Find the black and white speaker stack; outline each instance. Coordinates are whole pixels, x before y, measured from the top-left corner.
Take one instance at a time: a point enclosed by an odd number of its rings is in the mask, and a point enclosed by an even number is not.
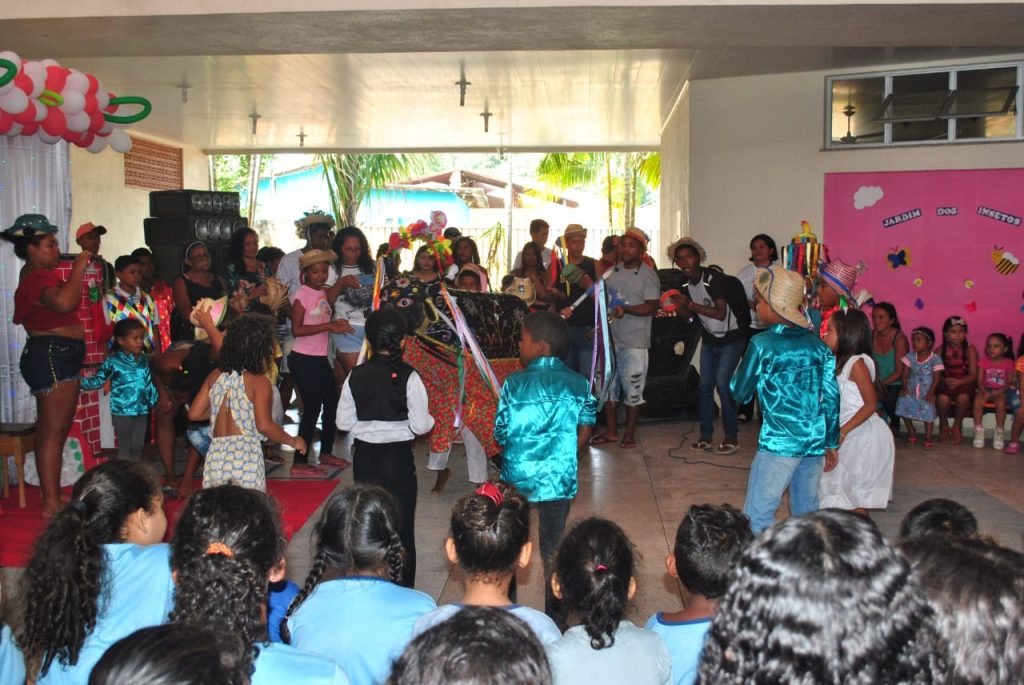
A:
[[[150,192],[150,217],[144,220],[146,243],[154,255],[160,279],[170,281],[181,275],[184,249],[196,240],[205,243],[211,255],[214,273],[222,273],[227,263],[227,249],[231,236],[237,229],[247,227],[247,220],[240,215],[240,198],[238,193],[191,190],[169,190]]]

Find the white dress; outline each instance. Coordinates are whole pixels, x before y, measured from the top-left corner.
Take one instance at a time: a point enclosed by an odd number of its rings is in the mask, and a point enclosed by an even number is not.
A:
[[[869,419],[851,431],[840,445],[838,467],[820,476],[818,491],[821,508],[837,508],[849,510],[854,508],[885,509],[891,499],[895,450],[892,434],[886,422],[873,412]],[[873,382],[875,378],[874,363],[870,355],[857,355],[849,359],[837,377],[840,393],[840,425],[846,422],[863,407],[864,403],[856,383],[849,377],[856,360],[864,360]]]

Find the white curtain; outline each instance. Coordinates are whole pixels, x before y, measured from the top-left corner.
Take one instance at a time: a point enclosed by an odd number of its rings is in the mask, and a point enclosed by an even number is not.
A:
[[[54,145],[46,144],[36,137],[0,137],[0,230],[10,227],[19,215],[31,213],[42,214],[59,227],[58,242],[63,250],[67,252],[71,207],[71,193],[68,143],[62,141]],[[36,417],[35,402],[21,376],[19,368],[19,358],[26,339],[24,328],[13,324],[13,300],[23,262],[16,257],[9,242],[0,239],[0,367],[0,422],[34,422]]]

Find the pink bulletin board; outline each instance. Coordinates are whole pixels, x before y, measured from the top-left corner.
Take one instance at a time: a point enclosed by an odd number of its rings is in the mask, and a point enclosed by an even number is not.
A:
[[[942,322],[950,315],[963,316],[969,325],[968,340],[982,352],[986,336],[994,331],[1009,334],[1017,345],[1024,330],[1024,228],[1024,169],[990,169],[982,170],[857,173],[831,173],[825,175],[824,239],[832,257],[854,265],[862,259],[868,269],[858,278],[858,287],[869,289],[875,300],[894,303],[905,332],[918,325],[930,326],[940,340]]]

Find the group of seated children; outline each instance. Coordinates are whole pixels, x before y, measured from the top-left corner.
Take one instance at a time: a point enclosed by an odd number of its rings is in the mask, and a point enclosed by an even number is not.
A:
[[[935,419],[939,418],[939,441],[945,444],[958,445],[963,441],[963,419],[973,412],[974,427],[973,446],[979,449],[985,447],[984,413],[991,410],[995,415],[995,427],[992,440],[993,448],[1013,455],[1020,452],[1020,433],[1024,427],[1024,410],[1021,406],[1020,393],[1024,383],[1024,338],[1015,361],[1010,337],[1000,332],[992,333],[987,337],[983,356],[967,341],[968,325],[962,317],[953,316],[946,319],[942,328],[943,341],[935,351],[935,331],[923,325],[913,329],[910,340],[910,351],[900,360],[904,369],[901,394],[896,402],[895,413],[904,419],[908,433],[907,441],[914,444],[917,440],[914,420],[924,423],[924,449],[934,448],[933,431]],[[1005,440],[1004,430],[1007,413],[1013,416],[1009,439]]]
[[[1023,671],[1024,556],[977,535],[977,522],[962,506],[947,500],[927,501],[908,514],[895,545],[885,541],[871,519],[828,509],[779,522],[755,540],[746,516],[729,506],[693,505],[679,526],[666,568],[682,585],[683,608],[654,615],[642,629],[626,617],[638,582],[635,549],[621,528],[607,519],[587,518],[572,526],[558,547],[549,584],[569,620],[565,632],[541,611],[516,604],[510,591],[516,572],[530,565],[529,502],[509,484],[490,482],[456,502],[444,546],[449,560],[461,567],[467,584],[461,601],[438,608],[427,594],[399,586],[403,555],[394,503],[385,489],[359,484],[331,495],[315,527],[316,545],[309,576],[280,621],[281,642],[272,641],[268,624],[268,587],[285,576],[284,537],[275,503],[262,492],[226,483],[191,495],[168,544],[161,543],[166,527],[158,481],[146,465],[113,460],[87,472],[75,486],[71,502],[53,518],[26,570],[24,627],[0,633],[0,675],[5,683],[23,683],[28,672],[37,684],[216,683],[374,684],[483,683],[738,683],[760,682],[859,683],[1020,682]]]

